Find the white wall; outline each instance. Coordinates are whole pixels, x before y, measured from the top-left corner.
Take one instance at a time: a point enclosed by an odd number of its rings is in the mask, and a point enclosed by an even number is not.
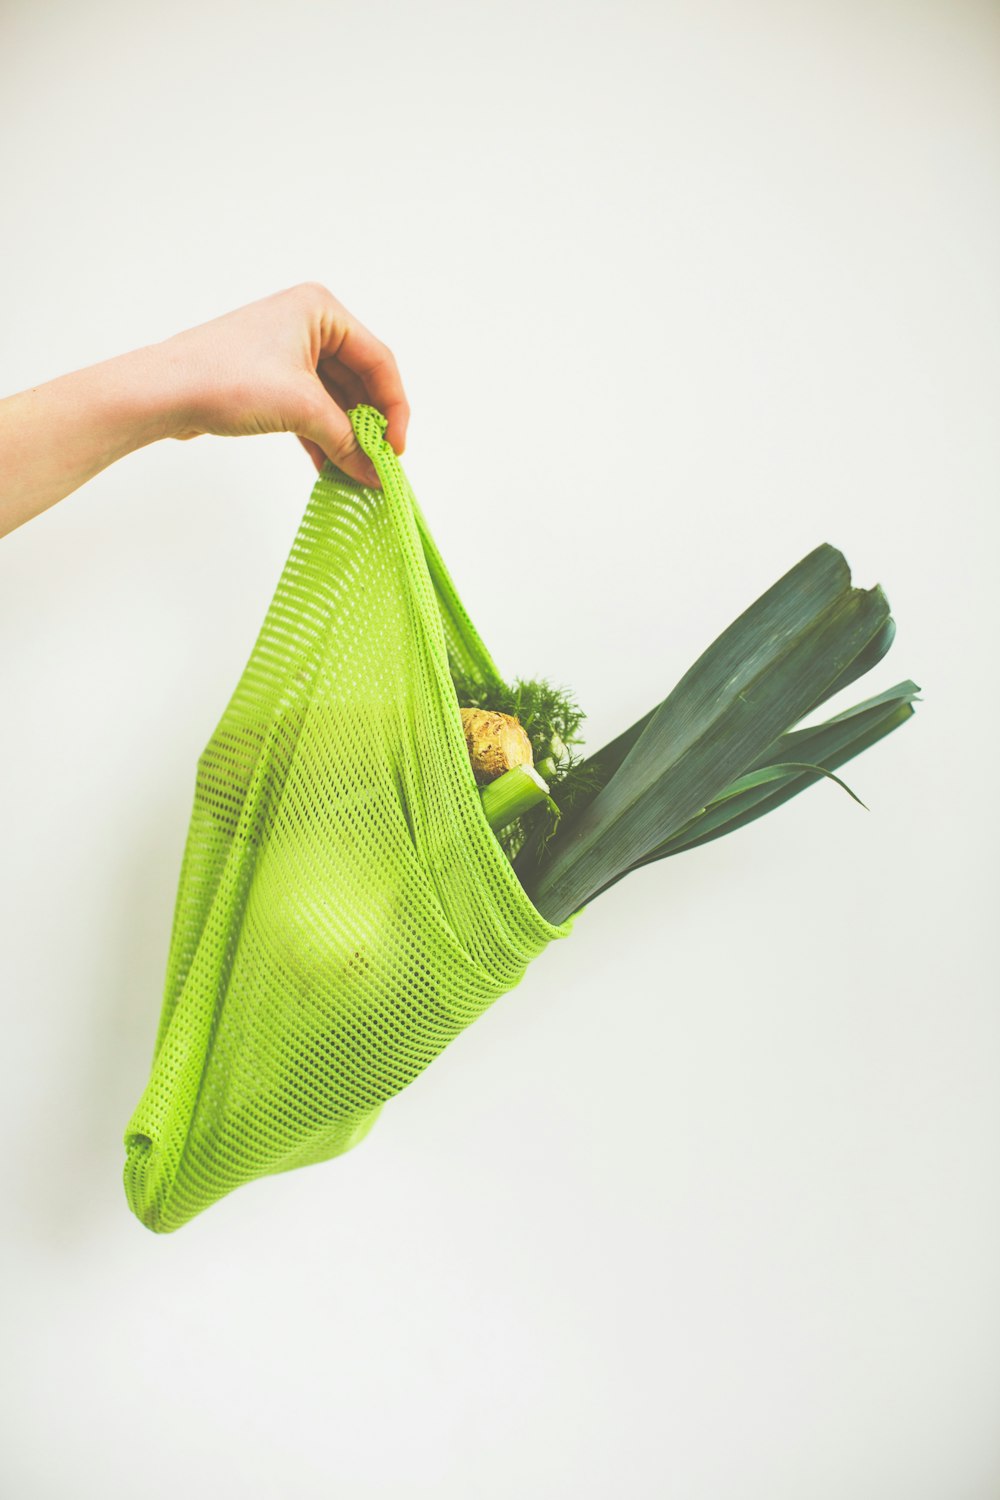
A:
[[[196,760],[244,664],[306,502],[313,472],[293,438],[163,444],[133,456],[0,543],[2,843],[2,1490],[15,1497],[149,1497],[675,1497],[679,1500],[988,1500],[1000,1488],[1000,1092],[995,953],[994,633],[1000,373],[1000,12],[988,3],[451,4],[6,3],[0,16],[0,221],[4,274],[0,390],[11,391],[171,333],[306,277],[322,280],[396,351],[414,413],[404,466],[472,613],[504,670],[575,685],[597,745],[661,696],[722,626],[820,540],[842,547],[862,584],[884,583],[900,628],[891,656],[836,708],[912,675],[926,690],[917,718],[850,768],[868,814],[824,784],[751,829],[622,882],[400,1098],[351,1156],[242,1189],[173,1237],[153,1238],[127,1213],[121,1135],[147,1074]]]

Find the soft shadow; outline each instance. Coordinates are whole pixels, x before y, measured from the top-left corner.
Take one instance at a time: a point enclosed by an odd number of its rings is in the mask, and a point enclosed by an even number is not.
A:
[[[77,971],[81,1023],[73,1038],[74,1054],[70,1080],[60,1077],[57,1096],[41,1100],[30,1173],[23,1178],[23,1229],[53,1250],[123,1228],[149,1234],[130,1214],[123,1186],[125,1128],[149,1076],[159,1015],[177,885],[190,808],[190,793],[177,800],[176,781],[165,767],[160,782],[171,785],[171,795],[152,807],[143,821],[118,825],[100,876],[107,898],[95,908],[103,921],[98,943],[90,949],[90,968]]]

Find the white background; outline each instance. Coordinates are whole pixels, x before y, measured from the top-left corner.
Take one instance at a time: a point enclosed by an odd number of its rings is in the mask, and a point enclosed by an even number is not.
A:
[[[126,1210],[121,1135],[147,1077],[196,761],[243,668],[308,497],[313,470],[293,437],[164,443],[132,456],[0,543],[0,766],[2,770],[2,1491],[21,1500],[177,1496],[751,1500],[993,1500],[1000,1491],[1000,1028],[995,981],[995,621],[1000,375],[1000,10],[986,3],[616,4],[7,3],[0,14],[1,391],[13,391],[185,328],[301,279],[320,279],[396,352],[414,413],[404,465],[469,609],[504,671],[571,683],[588,709],[592,749],[657,701],[723,626],[819,541],[843,548],[861,585],[884,584],[900,629],[891,655],[833,709],[912,675],[925,691],[916,718],[849,768],[869,814],[825,783],[746,831],[633,876],[604,897],[338,1161],[246,1186],[172,1237],[154,1238]]]

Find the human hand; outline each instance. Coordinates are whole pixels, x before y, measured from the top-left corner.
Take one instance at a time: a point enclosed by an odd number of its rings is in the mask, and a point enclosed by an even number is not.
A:
[[[394,356],[321,285],[305,282],[171,337],[153,348],[166,365],[171,394],[165,435],[184,440],[203,434],[238,436],[274,432],[296,433],[318,471],[326,457],[352,477],[369,486],[381,487],[373,465],[358,447],[346,410],[360,403],[372,404],[387,417],[386,439],[398,455],[404,451],[410,411]]]
[[[374,405],[387,418],[386,438],[397,454],[403,454],[410,412],[393,355],[322,286],[306,282],[169,338],[65,375],[0,400],[0,537],[57,502],[125,455],[166,437],[189,439],[204,433],[233,436],[275,432],[295,432],[319,470],[327,457],[351,477],[376,489],[381,486],[372,464],[359,449],[346,410],[361,403]]]

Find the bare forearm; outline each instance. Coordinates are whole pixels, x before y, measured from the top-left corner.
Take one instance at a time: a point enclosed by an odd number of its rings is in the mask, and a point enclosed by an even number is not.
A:
[[[76,371],[0,401],[0,535],[5,534],[59,501],[121,457],[175,431],[180,401],[176,372],[164,346],[155,344]]]

